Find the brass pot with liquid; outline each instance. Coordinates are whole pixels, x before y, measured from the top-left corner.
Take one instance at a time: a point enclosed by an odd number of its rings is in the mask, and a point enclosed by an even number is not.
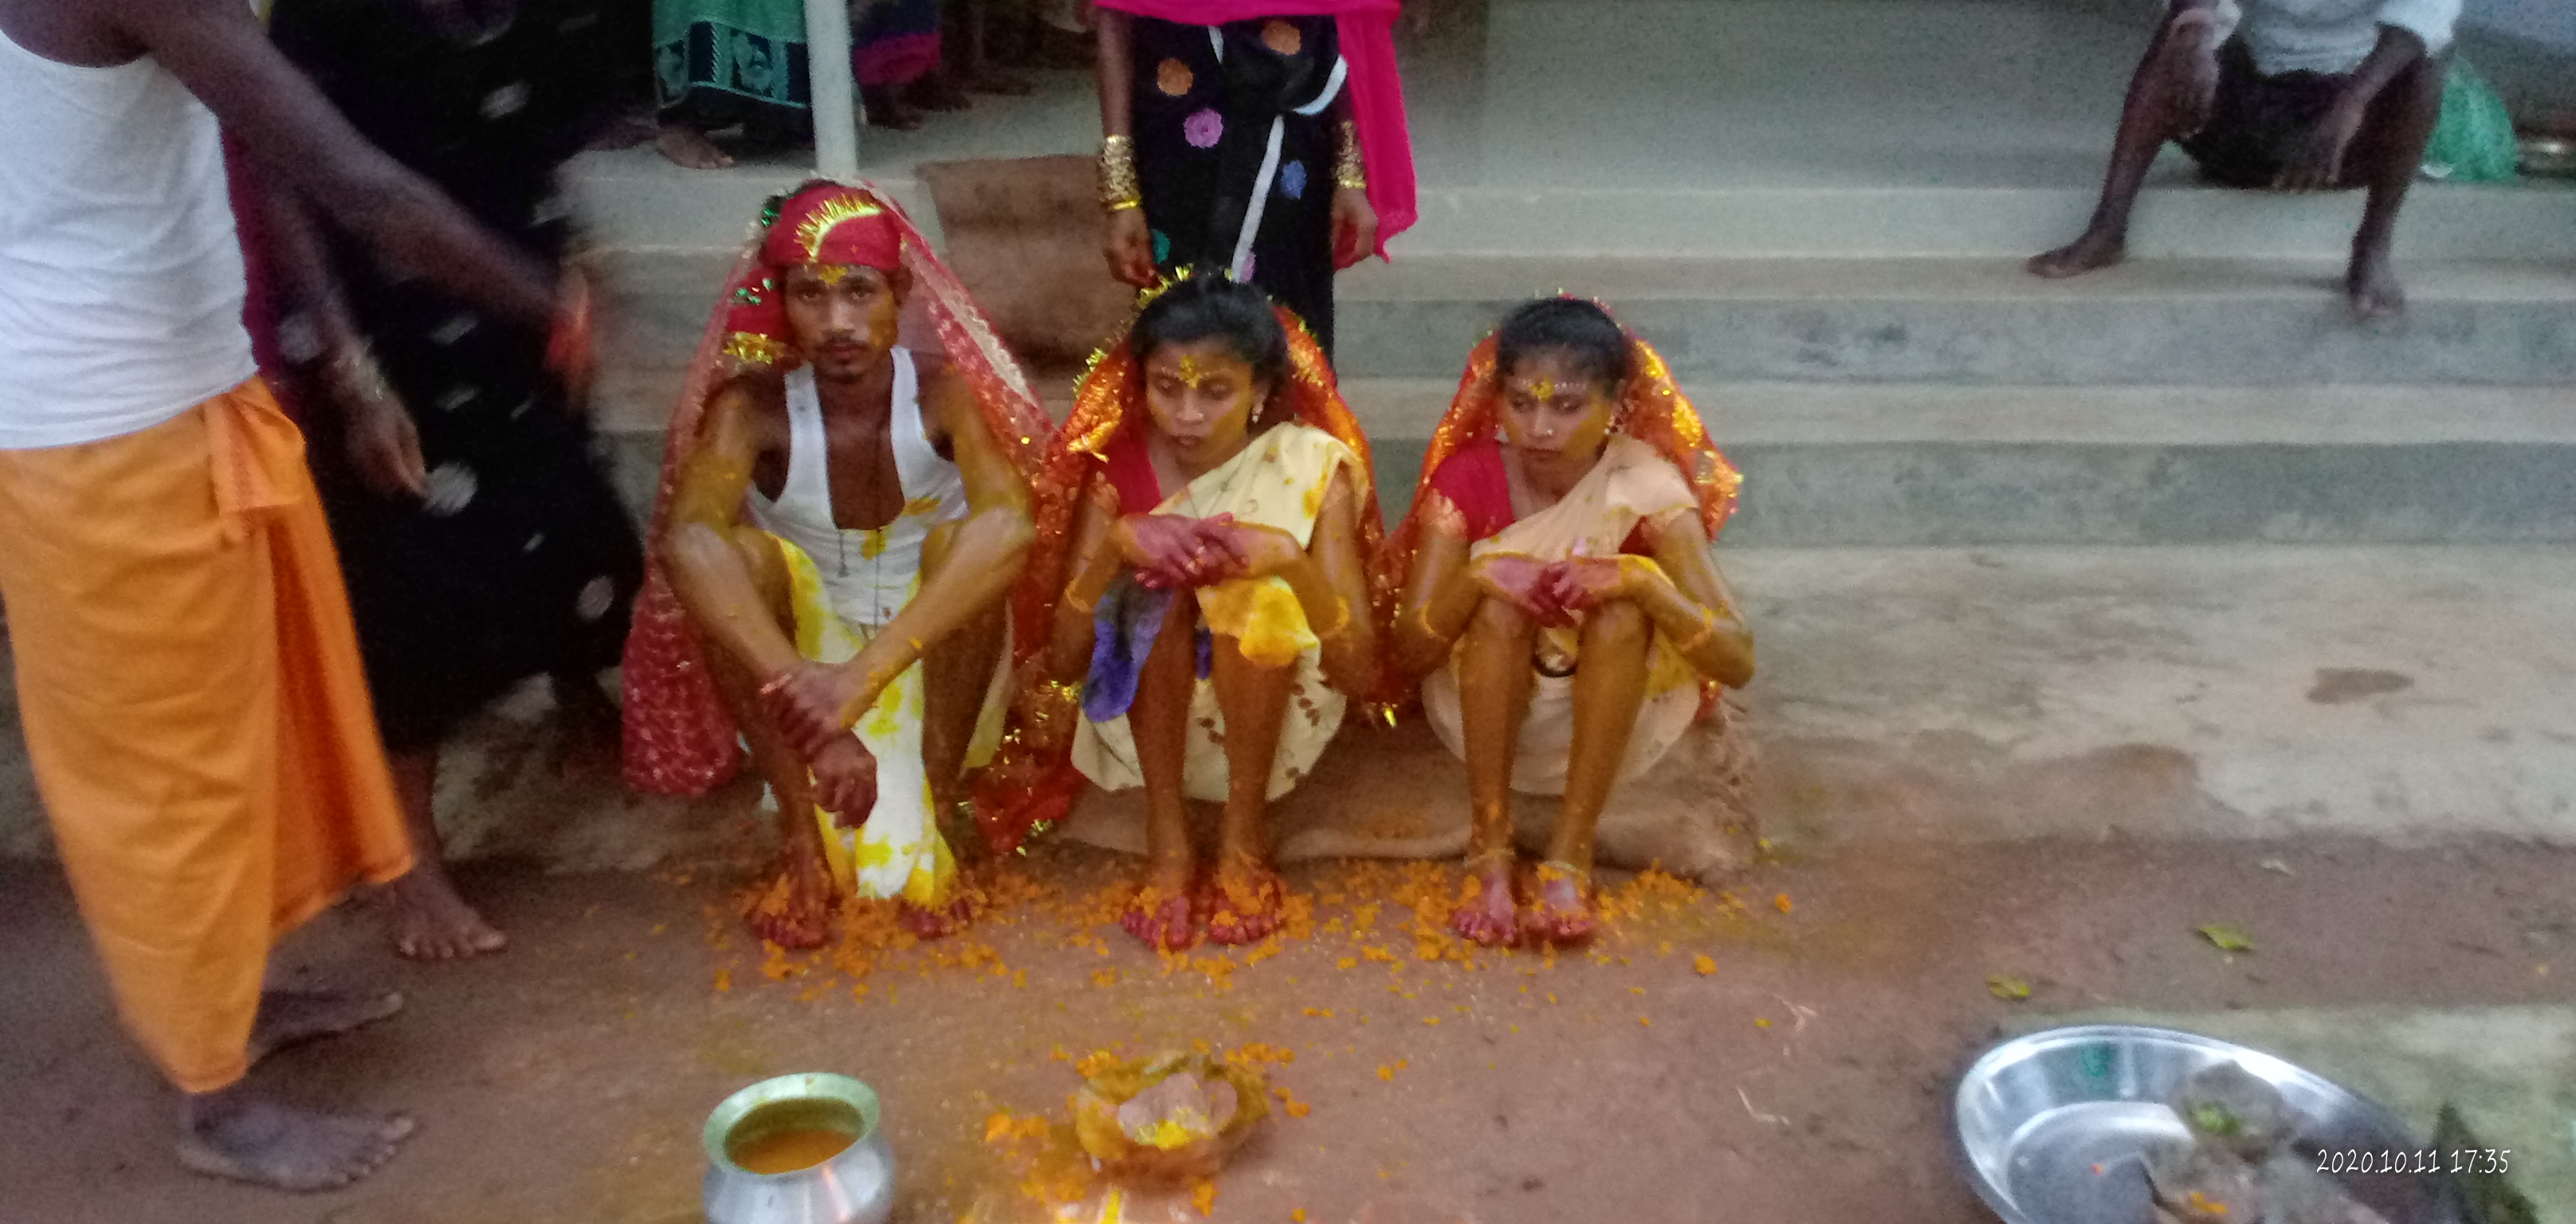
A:
[[[894,1156],[882,1130],[879,1100],[867,1085],[845,1076],[815,1073],[772,1078],[735,1093],[711,1114],[702,1136],[710,1166],[704,1182],[704,1207],[710,1224],[884,1224],[892,1215],[895,1190]]]

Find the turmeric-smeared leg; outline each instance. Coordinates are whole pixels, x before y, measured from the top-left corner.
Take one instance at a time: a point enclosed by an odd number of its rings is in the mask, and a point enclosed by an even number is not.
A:
[[[1126,930],[1156,949],[1177,950],[1195,944],[1197,933],[1191,898],[1196,862],[1190,834],[1184,784],[1189,715],[1196,685],[1195,615],[1191,599],[1177,596],[1142,668],[1128,719],[1147,796],[1148,871],[1134,903],[1121,920]]]
[[[1469,881],[1463,903],[1452,915],[1452,926],[1466,939],[1488,946],[1508,946],[1520,936],[1512,888],[1515,863],[1510,792],[1515,745],[1530,702],[1536,626],[1519,608],[1505,601],[1489,599],[1482,604],[1465,632],[1457,661],[1465,761],[1468,776],[1472,827],[1466,859]]]
[[[1539,893],[1527,919],[1533,935],[1551,942],[1575,942],[1588,936],[1595,926],[1587,897],[1598,820],[1620,773],[1645,694],[1653,624],[1633,602],[1617,601],[1595,607],[1586,615],[1573,689],[1573,723],[1567,785],[1556,828],[1539,875]]]
[[[1269,785],[1295,674],[1294,666],[1263,666],[1243,657],[1237,639],[1219,636],[1213,643],[1211,677],[1223,720],[1223,745],[1228,767],[1228,796],[1220,822],[1217,862],[1209,921],[1209,938],[1226,945],[1256,942],[1277,930],[1283,919],[1284,886],[1271,865],[1266,815]]]
[[[779,808],[784,896],[777,905],[765,905],[750,916],[750,924],[759,937],[787,948],[818,947],[829,939],[836,895],[814,817],[816,799],[808,765],[779,732],[758,695],[759,681],[724,650],[703,650],[713,681],[749,745],[752,760],[770,786]],[[789,577],[776,542],[761,532],[743,527],[731,539],[771,614],[794,636]]]
[[[966,757],[986,696],[1007,645],[1006,609],[999,602],[928,648],[922,658],[925,706],[922,734],[924,764],[939,830],[962,856],[973,851],[950,832],[972,825],[955,819],[968,797],[964,777]],[[904,903],[903,922],[918,935],[930,939],[953,932],[972,917],[968,899],[960,896],[955,903],[932,910]],[[931,531],[923,550],[922,581],[926,586],[947,562],[955,536],[954,523]]]

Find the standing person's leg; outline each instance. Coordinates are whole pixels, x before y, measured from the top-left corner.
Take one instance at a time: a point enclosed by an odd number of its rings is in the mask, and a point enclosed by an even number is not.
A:
[[[2416,60],[2374,98],[2369,114],[2346,156],[2345,176],[2368,191],[2363,217],[2354,238],[2346,285],[2352,310],[2365,319],[2390,317],[2403,311],[2405,295],[2393,269],[2393,232],[2406,192],[2419,173],[2429,139],[2439,119],[2448,59],[2435,57]]]
[[[1461,720],[1472,822],[1466,861],[1470,889],[1451,924],[1464,937],[1489,947],[1517,943],[1520,928],[1512,889],[1516,862],[1510,784],[1517,741],[1529,708],[1534,681],[1532,663],[1536,626],[1524,612],[1503,600],[1486,599],[1465,632],[1457,664]]]
[[[952,31],[957,40],[951,56],[961,84],[968,90],[1006,96],[1024,96],[1034,92],[1034,85],[1025,78],[1000,68],[995,61],[993,29],[997,23],[1014,21],[1025,23],[1028,17],[1019,9],[1019,0],[950,0],[953,19]]]
[[[261,992],[272,935],[330,903],[355,879],[388,880],[409,861],[366,704],[337,568],[299,461],[254,439],[227,455],[288,496],[266,525],[226,523],[207,494],[213,447],[207,417],[234,410],[228,396],[140,434],[42,451],[0,452],[0,595],[8,602],[23,730],[61,858],[127,1027],[185,1099],[181,1115],[180,1159],[196,1171],[300,1191],[348,1185],[380,1165],[412,1127],[407,1119],[333,1114],[280,1104],[242,1083],[257,1058],[293,1041],[349,1030],[399,1009],[399,998]],[[274,414],[256,388],[237,407]],[[293,436],[281,417],[266,416],[272,440]]]
[[[1539,890],[1528,918],[1533,935],[1552,942],[1572,942],[1590,935],[1594,925],[1588,895],[1598,820],[1625,764],[1629,740],[1644,702],[1654,631],[1652,623],[1635,604],[1620,600],[1595,607],[1586,615],[1573,687],[1573,725],[1566,786],[1558,821],[1539,875]]]
[[[1143,888],[1121,922],[1130,933],[1160,951],[1190,947],[1198,937],[1191,895],[1196,876],[1196,855],[1189,823],[1185,776],[1190,714],[1197,686],[1194,600],[1185,592],[1176,595],[1141,670],[1128,718],[1145,792],[1149,865]]]
[[[1267,821],[1268,792],[1297,666],[1263,666],[1243,657],[1238,639],[1219,635],[1212,645],[1211,679],[1221,712],[1228,791],[1219,826],[1217,864],[1210,893],[1209,938],[1222,944],[1256,943],[1278,929],[1283,917],[1284,887],[1271,864]]]
[[[2130,82],[2100,198],[2084,233],[2072,243],[2032,258],[2027,265],[2031,273],[2048,278],[2071,277],[2122,261],[2131,210],[2148,171],[2165,142],[2194,134],[2208,118],[2219,71],[2208,9],[2173,16],[2161,26]]]
[[[418,960],[449,960],[502,951],[508,938],[463,900],[445,866],[434,813],[434,792],[439,753],[435,739],[422,744],[403,747],[387,746],[387,755],[415,856],[413,870],[388,885],[384,892],[392,941],[399,955]]]
[[[779,731],[758,695],[759,680],[723,650],[708,647],[703,653],[712,676],[778,806],[782,858],[780,881],[751,916],[751,925],[762,938],[784,947],[816,947],[829,940],[838,897],[814,815],[816,799],[810,768]],[[776,542],[754,528],[736,528],[732,542],[773,616],[794,634],[789,574]]]

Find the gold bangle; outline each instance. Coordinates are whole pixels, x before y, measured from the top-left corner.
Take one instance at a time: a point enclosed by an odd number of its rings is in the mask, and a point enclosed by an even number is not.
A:
[[[1141,187],[1136,167],[1132,137],[1125,135],[1114,135],[1104,138],[1098,157],[1098,183],[1099,199],[1104,209],[1112,212],[1141,206]]]
[[[1365,191],[1368,185],[1363,154],[1359,142],[1356,121],[1345,119],[1338,124],[1338,146],[1335,179],[1338,188]]]
[[[1686,641],[1676,642],[1674,648],[1679,652],[1686,655],[1694,651],[1706,642],[1712,635],[1716,627],[1717,619],[1716,613],[1709,608],[1703,607],[1699,610],[1700,624],[1698,631]]]
[[[1100,597],[1096,596],[1087,601],[1081,599],[1076,595],[1072,586],[1068,586],[1061,597],[1063,601],[1079,613],[1089,615],[1096,609]]]
[[[1336,637],[1348,629],[1352,619],[1350,608],[1347,599],[1337,598],[1335,606],[1339,617],[1330,629],[1314,632],[1319,641]]]

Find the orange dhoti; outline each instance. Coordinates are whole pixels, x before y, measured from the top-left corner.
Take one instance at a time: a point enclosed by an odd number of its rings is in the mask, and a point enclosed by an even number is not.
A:
[[[94,443],[0,452],[0,577],[26,740],[61,857],[128,1027],[178,1088],[209,1092],[241,1078],[272,938],[329,905],[357,880],[384,882],[408,870],[411,855],[366,694],[335,552],[304,465],[302,437],[256,380],[151,429]]]

